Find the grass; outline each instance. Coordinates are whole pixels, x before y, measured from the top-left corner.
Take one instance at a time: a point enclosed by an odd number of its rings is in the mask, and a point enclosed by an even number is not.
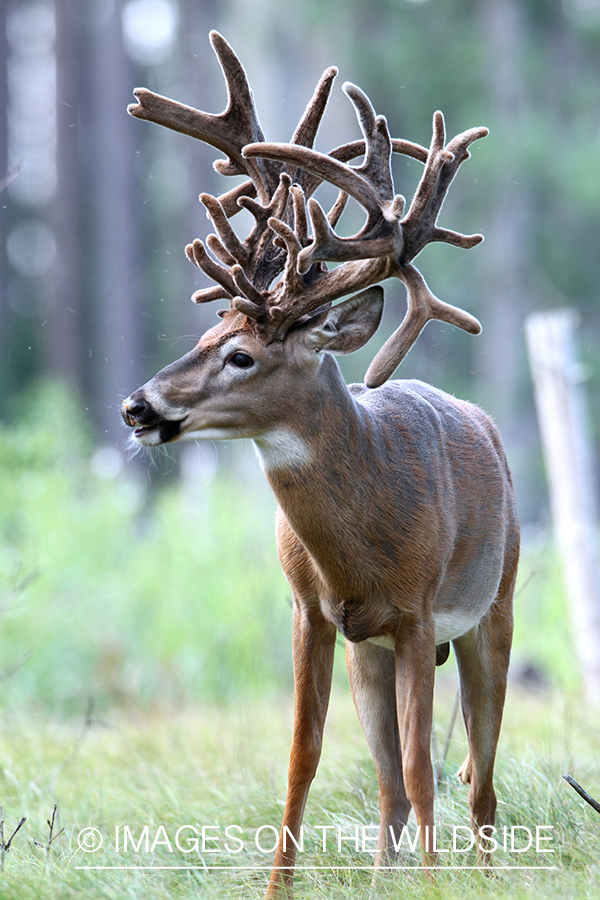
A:
[[[32,717],[23,711],[8,718],[0,748],[3,763],[0,778],[6,836],[23,816],[28,817],[5,858],[0,877],[0,896],[10,898],[129,897],[133,898],[260,897],[265,886],[272,854],[258,850],[254,837],[261,826],[258,842],[266,851],[281,820],[291,720],[291,699],[280,696],[275,700],[173,712],[166,709],[140,715],[120,712],[96,720],[83,710],[80,723],[49,716]],[[376,896],[437,898],[442,897],[596,897],[600,895],[599,818],[561,778],[566,765],[591,793],[600,794],[599,731],[556,709],[557,698],[533,698],[515,689],[509,699],[497,770],[498,827],[551,825],[551,854],[498,852],[492,878],[473,871],[442,871],[432,885],[419,871],[383,875]],[[322,761],[308,802],[305,851],[300,855],[301,865],[333,868],[298,872],[297,897],[369,896],[372,854],[358,852],[349,840],[338,853],[334,831],[329,832],[326,851],[318,850],[319,826],[341,826],[343,835],[351,838],[356,827],[377,822],[376,780],[347,691],[337,690],[333,696]],[[443,771],[436,802],[436,819],[444,836],[455,825],[468,825],[467,792],[453,776],[465,753],[464,732],[457,727]],[[448,678],[437,696],[436,721],[439,734],[445,733],[452,691]],[[102,838],[103,848],[87,854],[78,848],[78,834],[92,826]],[[186,840],[205,826],[206,853],[186,853]],[[55,802],[59,805],[55,833],[64,828],[47,850],[48,822]],[[235,870],[160,870],[156,866],[191,866],[234,866]],[[88,866],[151,866],[149,870],[86,870],[77,867]],[[473,856],[457,854],[443,862],[474,865]],[[420,863],[417,855],[406,851],[401,863],[410,866]],[[541,867],[550,864],[557,868],[504,870],[499,865]],[[522,717],[529,722],[527,742],[522,739]],[[179,833],[182,850],[176,847],[176,832],[182,826],[194,826]],[[361,866],[357,871],[334,870],[334,866]],[[124,850],[125,825],[130,829],[128,848]],[[148,825],[148,844],[142,839]]]

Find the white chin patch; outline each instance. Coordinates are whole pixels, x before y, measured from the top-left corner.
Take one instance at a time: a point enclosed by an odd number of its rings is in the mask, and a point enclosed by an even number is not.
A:
[[[161,443],[160,428],[156,427],[148,430],[137,429],[133,436],[135,441],[138,443],[148,447],[160,445]]]
[[[214,441],[239,439],[240,435],[234,429],[213,427],[214,428],[199,428],[194,430],[182,431],[177,439],[184,441],[192,440],[199,441]]]

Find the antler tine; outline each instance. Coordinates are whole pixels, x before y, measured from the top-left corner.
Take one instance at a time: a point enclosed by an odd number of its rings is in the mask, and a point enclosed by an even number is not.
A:
[[[309,243],[305,196],[303,189],[299,185],[295,184],[291,188],[291,193],[293,206],[294,222],[294,233],[302,249]]]
[[[296,234],[290,227],[280,220],[272,217],[269,221],[269,226],[278,236],[285,246],[287,251],[285,268],[283,278],[285,282],[288,295],[294,295],[304,287],[302,276],[298,273],[297,260],[299,253],[302,249],[302,245]],[[276,317],[281,318],[278,313],[281,309],[280,305],[271,306],[271,315],[277,310]]]
[[[322,75],[299,123],[291,139],[290,143],[312,148],[320,124],[326,108],[334,81],[338,73],[338,68],[330,67]]]
[[[246,144],[264,140],[252,94],[244,68],[227,41],[217,31],[211,31],[210,40],[222,70],[228,93],[227,109],[221,114],[209,114],[169,99],[143,88],[134,89],[134,95],[139,103],[128,106],[128,112],[133,116],[160,124],[208,143],[228,156],[228,161],[217,161],[214,166],[221,175],[249,174],[262,200],[267,201],[271,190],[276,186],[279,172],[268,165],[244,158],[241,151]]]
[[[344,145],[327,155],[299,145],[265,142],[255,143],[245,147],[242,152],[245,158],[264,158],[296,166],[307,171],[321,181],[327,181],[354,197],[367,211],[369,218],[363,231],[368,230],[381,216],[383,208],[389,213],[388,207],[395,202],[390,165],[392,146],[385,117],[377,116],[366,94],[348,81],[343,88],[355,108],[365,140]],[[350,167],[340,159],[349,159],[366,152],[366,159],[362,166],[357,168]],[[422,151],[426,154],[425,148],[418,148],[417,152]],[[394,221],[399,217],[392,215]]]
[[[436,219],[449,186],[461,162],[468,157],[468,144],[487,133],[487,129],[473,129],[458,136],[445,148],[445,125],[441,112],[434,115],[432,141],[429,150],[407,142],[391,141],[384,116],[377,116],[367,96],[351,83],[343,88],[354,105],[365,141],[345,145],[335,151],[343,158],[351,158],[354,152],[365,150],[365,161],[356,169],[341,161],[308,148],[263,143],[244,148],[244,156],[264,155],[268,158],[305,168],[314,176],[339,186],[341,194],[327,217],[316,199],[307,200],[314,241],[303,249],[280,227],[276,229],[288,252],[285,281],[291,293],[296,293],[297,309],[284,317],[284,322],[318,308],[325,286],[329,294],[342,284],[348,291],[367,286],[369,275],[378,280],[393,274],[405,281],[408,291],[408,310],[403,322],[374,360],[367,375],[367,385],[374,386],[386,380],[409,350],[427,321],[434,317],[473,333],[481,331],[480,323],[469,314],[441,301],[433,295],[419,272],[409,262],[425,245],[433,240],[450,242],[463,247],[473,246],[481,240],[480,236],[465,236],[436,226]],[[394,143],[397,149],[425,162],[425,169],[407,215],[399,224],[405,199],[395,195],[390,163]],[[339,238],[333,230],[346,200],[346,193],[354,196],[367,211],[368,217],[364,228],[352,238]],[[310,290],[291,278],[290,259],[297,260],[298,272],[307,276],[316,261],[333,261],[346,263],[336,270],[336,286],[331,283],[333,272],[315,278]],[[371,267],[350,266],[350,260],[375,260]]]
[[[374,218],[380,211],[377,196],[366,180],[354,169],[328,155],[304,147],[282,143],[261,142],[244,147],[243,154],[246,158],[251,159],[260,157],[299,167],[318,177],[320,181],[330,182],[354,197]]]
[[[402,235],[395,222],[390,223],[381,218],[377,227],[372,228],[370,234],[365,234],[364,230],[352,238],[339,238],[334,231],[331,222],[317,201],[312,198],[308,201],[308,209],[313,232],[313,242],[300,253],[298,263],[300,272],[306,273],[316,261],[332,261],[339,262],[370,258],[379,258],[387,256],[397,256],[402,248]],[[331,218],[334,224],[340,208],[333,207]],[[401,214],[401,202],[398,209]]]
[[[231,218],[240,211],[241,208],[237,201],[243,196],[254,198],[256,197],[257,191],[253,181],[248,180],[221,195],[217,198],[227,218]]]
[[[458,135],[449,142],[446,148],[448,152],[452,154],[453,160],[445,164],[440,174],[437,196],[435,198],[431,209],[438,215],[449,187],[455,176],[459,167],[470,155],[468,148],[473,142],[487,136],[490,130],[485,127],[477,127],[468,130]],[[478,234],[472,235],[463,235],[457,232],[444,229],[437,229],[436,240],[441,240],[468,249],[478,244],[483,240],[483,236]]]
[[[394,188],[391,170],[391,158],[392,150],[391,141],[385,117],[376,115],[375,110],[366,94],[358,87],[349,81],[343,84],[343,91],[350,99],[355,109],[361,130],[364,136],[366,152],[363,164],[356,169],[368,182],[382,204],[386,207],[394,195]]]
[[[214,261],[208,254],[201,240],[196,239],[185,247],[185,253],[189,260],[213,280],[217,282],[225,292],[225,296],[229,298],[233,297],[237,292],[235,284],[231,275],[228,269],[224,268]],[[202,300],[196,300],[196,302],[202,302]],[[198,292],[193,296],[198,296]]]
[[[432,199],[432,193],[437,186],[441,168],[444,164],[453,160],[453,155],[444,149],[445,141],[445,124],[443,115],[440,111],[436,111],[433,118],[432,138],[425,167],[411,203],[406,219],[410,217],[415,220],[422,216]]]
[[[229,223],[228,218],[219,199],[207,193],[202,193],[199,198],[205,207],[210,218],[218,234],[221,243],[224,248],[233,259],[240,263],[248,262],[249,250],[246,244],[242,243]],[[233,263],[226,263],[230,265]]]
[[[284,276],[272,292],[270,309],[271,321],[265,321],[265,329],[268,333],[268,341],[283,340],[291,324],[307,315],[328,307],[335,301],[353,292],[367,288],[394,274],[394,262],[389,258],[381,258],[347,262],[330,271],[314,266],[307,275],[303,276],[297,271],[292,271],[292,263],[294,256],[298,251],[298,245],[294,240],[293,232],[282,223],[271,223],[286,245],[291,256],[290,265],[285,268]]]
[[[283,277],[268,294],[265,314],[257,324],[269,342],[283,339],[292,324],[305,316],[330,307],[334,301],[353,291],[371,286],[394,273],[395,263],[391,257],[347,261],[330,272],[324,264],[314,265],[303,275],[298,261],[308,240],[306,222],[306,199],[303,189],[297,184],[291,187],[294,217],[293,228],[276,217],[269,218],[268,224],[277,237],[275,242],[285,247],[286,259]],[[337,214],[336,208],[342,208],[348,196],[342,192],[331,213],[334,218]]]
[[[347,204],[349,196],[346,192],[340,191],[334,204],[327,215],[327,220],[332,228],[335,228]]]
[[[301,186],[296,184],[291,187],[294,217],[293,228],[276,217],[271,217],[268,221],[269,226],[277,236],[275,242],[286,248],[286,261],[282,279],[270,293],[267,316],[260,326],[268,334],[269,340],[279,340],[283,338],[291,324],[307,314],[319,309],[329,308],[333,300],[349,292],[347,287],[330,292],[332,273],[324,266],[313,266],[310,272],[305,277],[299,272],[298,258],[308,240],[305,195]],[[340,289],[339,273],[343,267],[339,267],[337,271],[336,286]]]
[[[331,93],[332,85],[338,73],[337,67],[330,67],[322,75],[299,123],[295,130],[290,142],[292,144],[312,148]],[[293,175],[293,180],[299,183],[307,196],[311,195],[319,186],[321,179],[304,170]]]
[[[346,143],[330,151],[327,155],[342,162],[348,162],[353,159],[365,154],[366,150],[366,142],[363,140],[357,140],[352,142]],[[428,149],[419,144],[401,139],[396,139],[391,139],[392,151],[399,154],[405,155],[418,160],[423,163],[426,163],[428,156]]]
[[[490,133],[486,127],[473,128],[456,136],[445,148],[445,127],[442,113],[438,111],[434,114],[433,125],[433,136],[426,166],[408,212],[401,224],[404,237],[404,249],[400,260],[402,264],[409,262],[417,256],[427,243],[438,241],[449,243],[467,249],[473,248],[484,239],[482,235],[463,235],[458,232],[437,227],[436,222],[448,189],[462,162],[469,157],[468,145]]]
[[[202,241],[197,239],[186,247],[186,254],[192,262],[220,285],[216,294],[211,288],[196,292],[192,298],[195,302],[205,302],[211,299],[226,298],[230,300],[232,307],[252,318],[261,321],[268,318],[269,297],[266,289],[273,280],[284,268],[286,261],[286,250],[273,246],[275,229],[270,228],[270,220],[277,221],[285,214],[292,185],[288,173],[281,173],[277,187],[270,201],[265,207],[250,197],[238,197],[238,204],[248,209],[255,218],[255,226],[244,242],[240,240],[232,228],[220,200],[206,193],[200,196],[217,234],[208,235],[206,243],[221,265],[210,257]],[[300,216],[298,198],[293,199],[296,218]]]
[[[213,287],[199,290],[194,293],[191,298],[192,302],[199,304],[220,299],[232,299],[229,293],[219,286]]]
[[[482,326],[476,318],[463,310],[439,300],[431,291],[420,272],[411,263],[398,268],[398,274],[407,286],[407,312],[401,324],[375,356],[365,376],[365,385],[370,388],[378,387],[388,379],[406,355],[427,323],[432,319],[440,320],[473,334],[479,334]]]

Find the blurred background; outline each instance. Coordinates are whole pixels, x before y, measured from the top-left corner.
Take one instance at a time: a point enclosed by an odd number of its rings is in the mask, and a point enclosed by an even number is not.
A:
[[[486,243],[468,253],[442,244],[427,248],[418,263],[435,294],[479,316],[484,332],[478,339],[432,322],[401,366],[400,377],[418,377],[484,406],[501,428],[516,483],[526,540],[517,621],[516,664],[542,684],[577,688],[578,677],[550,532],[548,498],[523,331],[523,319],[532,311],[566,307],[578,310],[582,365],[590,402],[597,472],[600,419],[600,305],[597,285],[600,123],[600,1],[582,0],[232,0],[9,0],[0,5],[0,179],[11,181],[0,195],[0,693],[6,704],[34,697],[63,708],[91,697],[103,703],[150,703],[290,688],[290,592],[278,568],[273,531],[274,504],[249,446],[184,445],[162,455],[129,459],[119,402],[164,365],[184,354],[215,319],[216,305],[193,306],[188,299],[205,277],[184,259],[183,245],[210,230],[197,194],[222,192],[234,184],[212,171],[215,152],[191,139],[126,115],[136,85],[213,113],[226,108],[225,86],[207,36],[214,27],[228,39],[246,67],[267,140],[289,140],[323,69],[335,63],[341,71],[316,144],[323,151],[360,136],[354,113],[340,86],[347,79],[362,86],[394,135],[429,145],[433,111],[443,109],[450,136],[476,125],[489,125],[491,136],[477,143],[451,190],[440,220],[445,227],[485,234]],[[366,350],[342,362],[347,380],[362,380],[369,361],[404,313],[403,289],[389,284],[384,325]],[[400,157],[394,162],[396,190],[410,197],[419,179],[421,165]]]

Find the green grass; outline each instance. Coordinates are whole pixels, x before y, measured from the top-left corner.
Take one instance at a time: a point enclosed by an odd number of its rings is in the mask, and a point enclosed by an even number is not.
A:
[[[266,883],[271,854],[259,852],[253,839],[259,826],[279,827],[283,805],[291,719],[291,699],[282,697],[275,702],[251,703],[134,715],[119,713],[99,720],[70,722],[47,716],[14,715],[5,720],[5,735],[0,744],[2,767],[0,777],[6,836],[24,815],[28,818],[7,855],[0,876],[0,896],[10,898],[130,897],[135,898],[260,897]],[[499,853],[495,875],[449,870],[439,873],[434,886],[417,870],[382,876],[376,896],[437,898],[442,897],[596,897],[600,895],[598,859],[600,820],[560,777],[567,765],[592,793],[600,794],[600,734],[584,723],[557,717],[553,700],[532,699],[515,692],[509,699],[497,770],[498,826],[553,825],[552,855]],[[301,863],[306,866],[359,866],[367,869],[299,871],[297,882],[298,897],[369,896],[372,856],[347,844],[340,854],[332,837],[325,852],[318,850],[316,825],[341,825],[346,836],[357,826],[377,823],[376,786],[373,768],[347,692],[334,692],[322,760],[306,810],[307,836]],[[441,828],[468,824],[467,790],[453,776],[465,753],[464,731],[457,726],[443,770],[436,802],[436,820]],[[185,854],[174,845],[178,827],[214,826],[207,834],[220,836],[217,853]],[[98,852],[83,853],[76,844],[81,829],[96,827],[104,842]],[[437,697],[436,722],[440,734],[446,731],[452,691],[447,684]],[[123,835],[126,824],[137,842],[148,825],[149,852],[123,851]],[[245,849],[237,855],[225,849],[225,827],[236,825]],[[204,865],[239,866],[237,870],[162,871],[156,866]],[[58,802],[57,833],[49,851],[32,843],[46,844],[53,805]],[[77,867],[88,866],[153,866],[148,870],[86,870]],[[499,865],[537,866],[555,864],[556,870],[500,870]],[[474,864],[472,855],[445,857],[444,864]],[[520,738],[523,715],[530,722],[527,743]],[[419,864],[418,854],[404,853],[403,865]],[[273,836],[266,828],[262,833],[265,849]],[[114,845],[117,827],[121,836],[118,851]]]

